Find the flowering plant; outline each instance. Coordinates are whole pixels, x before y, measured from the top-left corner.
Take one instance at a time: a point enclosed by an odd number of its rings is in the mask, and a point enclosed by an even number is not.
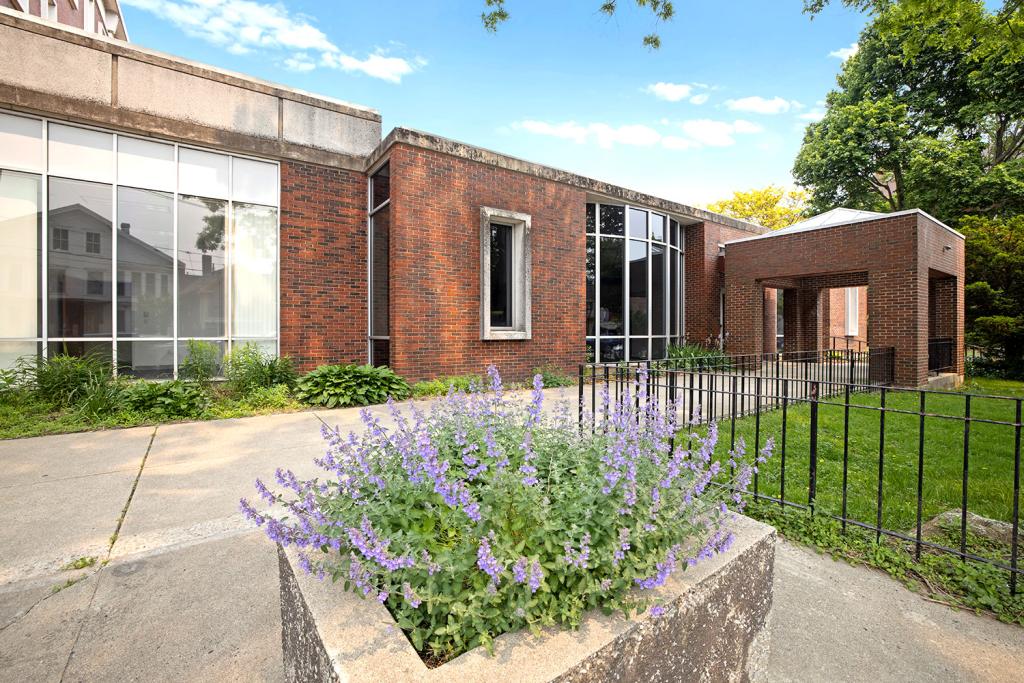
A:
[[[300,565],[310,573],[344,583],[345,588],[384,603],[419,652],[441,662],[514,629],[560,624],[576,627],[587,609],[632,611],[648,605],[642,591],[662,585],[673,571],[728,549],[733,537],[725,526],[757,466],[743,461],[744,449],[740,441],[725,465],[714,459],[718,431],[712,423],[702,437],[692,423],[676,425],[677,406],[647,401],[643,376],[614,400],[604,391],[598,430],[581,430],[567,410],[545,411],[542,379],[537,375],[529,402],[508,400],[496,369],[491,367],[489,390],[452,391],[425,411],[414,404],[406,414],[390,403],[391,428],[364,410],[364,433],[344,435],[325,427],[327,453],[316,463],[330,474],[325,480],[300,481],[289,471],[277,470],[277,482],[288,494],[274,493],[257,479],[256,488],[271,510],[262,513],[244,499],[241,509],[277,543],[297,546]],[[772,449],[770,442],[756,459],[763,461]]]

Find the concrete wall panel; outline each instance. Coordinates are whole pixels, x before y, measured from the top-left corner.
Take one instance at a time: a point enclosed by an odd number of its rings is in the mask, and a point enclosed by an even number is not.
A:
[[[359,118],[298,102],[285,99],[283,103],[282,117],[283,123],[282,137],[285,142],[314,147],[341,153],[362,156],[371,154],[380,142],[381,128],[380,122],[363,118]]]
[[[71,98],[110,104],[111,58],[109,54],[84,48],[78,45],[35,33],[19,30],[10,26],[0,24],[0,42],[7,56],[17,55],[17,61],[9,60],[0,71],[0,86],[30,89]]]

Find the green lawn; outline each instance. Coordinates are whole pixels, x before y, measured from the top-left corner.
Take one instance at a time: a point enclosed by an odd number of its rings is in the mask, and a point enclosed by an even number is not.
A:
[[[965,394],[961,392],[927,393],[925,411],[934,415],[925,418],[924,451],[923,522],[946,510],[961,507],[964,437],[964,420],[940,417],[965,415]],[[983,516],[1010,522],[1013,502],[1014,426],[971,420],[969,433],[968,510]],[[884,456],[882,526],[889,529],[908,531],[915,527],[920,416],[886,411]],[[847,517],[866,523],[875,523],[878,486],[881,393],[851,394],[849,414],[848,478]],[[802,402],[787,408],[785,454],[782,450],[782,410],[775,410],[761,414],[761,444],[767,436],[775,436],[777,447],[774,457],[760,469],[758,492],[779,498],[784,480],[786,500],[808,503],[810,406]],[[816,510],[834,514],[841,513],[844,440],[844,415],[843,396],[825,398],[819,408]],[[1024,382],[978,379],[968,384],[971,397],[971,417],[975,420],[1014,421],[1015,402],[993,396],[1024,397]],[[886,393],[886,408],[918,412],[919,393],[889,389]],[[743,436],[752,449],[755,435],[755,417],[736,419],[735,437]],[[719,422],[722,443],[731,443],[731,422]]]

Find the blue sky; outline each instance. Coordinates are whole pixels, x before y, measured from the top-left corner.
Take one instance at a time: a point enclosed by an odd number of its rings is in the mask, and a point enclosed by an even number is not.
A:
[[[792,185],[790,170],[807,121],[820,114],[822,101],[866,19],[837,3],[812,20],[801,12],[802,0],[675,0],[676,18],[662,26],[624,0],[617,16],[610,19],[597,12],[598,0],[506,0],[511,17],[494,36],[485,32],[479,19],[484,0],[440,2],[351,1],[274,3],[257,0],[122,0],[130,37],[137,44],[373,108],[382,112],[385,133],[395,126],[416,128],[691,204],[702,205],[740,190],[772,184]],[[653,29],[662,36],[662,49],[653,52],[641,46],[641,38]]]

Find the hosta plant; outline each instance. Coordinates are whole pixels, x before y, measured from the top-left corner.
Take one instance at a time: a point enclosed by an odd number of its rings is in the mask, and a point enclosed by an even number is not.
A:
[[[326,453],[316,463],[325,470],[322,478],[302,482],[288,470],[277,470],[277,493],[257,479],[256,489],[270,509],[262,512],[243,499],[241,509],[277,543],[296,547],[303,569],[385,604],[418,651],[431,661],[443,661],[512,630],[559,624],[576,627],[587,609],[631,611],[652,606],[644,591],[662,585],[670,574],[727,549],[734,538],[727,527],[757,464],[745,462],[742,444],[724,458],[716,459],[717,430],[712,424],[701,437],[692,424],[676,425],[676,407],[647,402],[644,377],[615,401],[605,393],[596,431],[580,430],[568,410],[544,411],[541,376],[535,378],[532,399],[515,405],[504,397],[497,371],[491,367],[489,391],[451,392],[425,412],[414,405],[404,413],[392,404],[389,425],[365,411],[363,433],[344,435],[325,427]],[[756,459],[768,456],[770,445]]]
[[[390,398],[398,400],[406,398],[410,391],[408,383],[387,367],[376,367],[369,365],[327,365],[318,367],[298,380],[294,396],[306,404],[325,406],[330,408],[367,405],[384,403]]]

